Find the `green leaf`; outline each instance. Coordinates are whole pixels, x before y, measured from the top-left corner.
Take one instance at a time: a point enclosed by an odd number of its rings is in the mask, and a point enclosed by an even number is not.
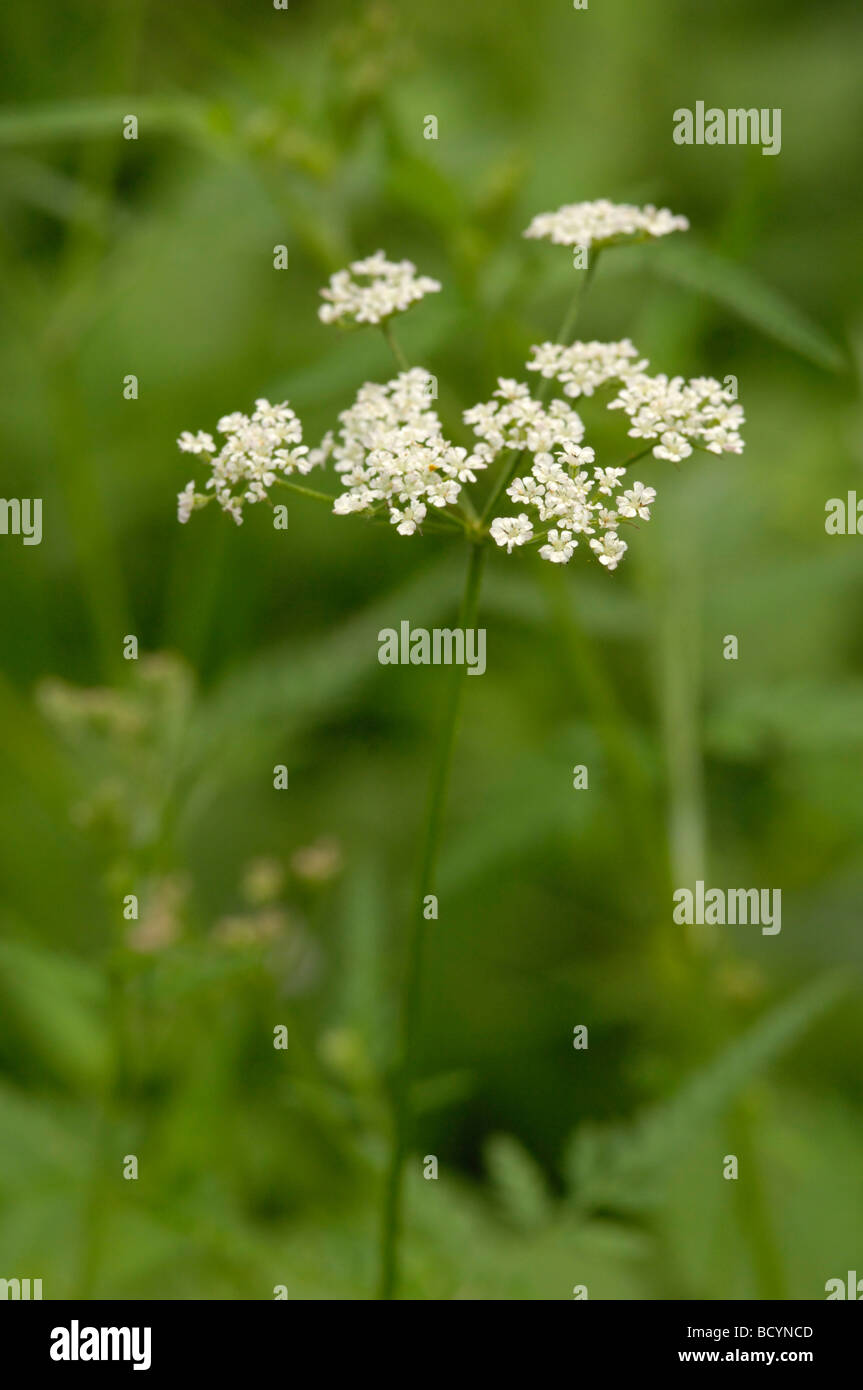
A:
[[[549,1196],[541,1169],[524,1147],[512,1135],[498,1134],[490,1137],[485,1146],[485,1157],[491,1180],[500,1204],[511,1221],[523,1229],[528,1230],[540,1226],[548,1219],[550,1208]]]
[[[138,119],[140,127],[148,127],[151,132],[205,135],[207,130],[207,121],[200,103],[184,100],[142,100],[137,97],[94,100],[90,99],[8,109],[0,113],[0,146],[20,145],[59,139],[78,139],[84,137],[121,135],[124,116],[134,114]]]
[[[637,1212],[661,1204],[675,1159],[760,1071],[800,1038],[809,1026],[835,1002],[845,987],[833,973],[822,977],[771,1012],[683,1086],[672,1100],[648,1110],[631,1124],[623,1126],[584,1126],[576,1133],[567,1153],[566,1168],[578,1206],[584,1210],[609,1207],[622,1211]]]
[[[708,296],[779,343],[827,370],[838,372],[848,369],[844,355],[830,337],[802,311],[749,270],[702,247],[676,245],[671,248],[651,248],[651,256],[645,263],[657,273],[687,288]]]
[[[87,1087],[103,1082],[108,1066],[107,1040],[100,1013],[104,990],[100,977],[85,963],[19,943],[7,940],[0,943],[0,1015],[3,1021],[3,1031],[22,1053],[51,1075],[77,1085]]]
[[[713,709],[707,720],[707,743],[710,750],[725,756],[747,758],[778,749],[810,753],[839,753],[858,747],[863,740],[863,682],[849,681],[831,685],[813,680],[795,680],[753,686],[734,692]]]

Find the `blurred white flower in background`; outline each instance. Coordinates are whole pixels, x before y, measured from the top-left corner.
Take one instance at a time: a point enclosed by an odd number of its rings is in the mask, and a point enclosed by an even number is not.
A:
[[[668,208],[657,209],[650,204],[642,208],[626,204],[618,204],[603,199],[565,205],[553,212],[536,215],[523,235],[530,238],[547,238],[556,244],[600,247],[623,240],[642,240],[660,237],[678,230],[688,230],[690,222],[683,216],[673,215]]]
[[[441,283],[427,276],[418,276],[412,261],[390,262],[381,250],[372,256],[352,262],[348,269],[336,272],[330,279],[328,288],[321,290],[322,297],[328,302],[319,308],[319,317],[325,323],[378,324],[395,313],[404,311],[427,294],[440,291]]]

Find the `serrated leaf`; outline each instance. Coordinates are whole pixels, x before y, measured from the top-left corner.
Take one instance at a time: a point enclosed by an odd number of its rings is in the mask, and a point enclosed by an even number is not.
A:
[[[670,1101],[647,1110],[629,1126],[585,1126],[576,1133],[567,1151],[566,1170],[579,1209],[589,1210],[607,1206],[626,1213],[647,1210],[662,1201],[675,1156],[769,1063],[797,1041],[810,1025],[838,999],[845,986],[833,973],[821,978],[769,1013],[702,1070],[694,1075]]]
[[[491,1181],[499,1202],[507,1216],[514,1224],[526,1230],[540,1226],[547,1220],[550,1210],[550,1202],[542,1170],[525,1148],[512,1135],[498,1134],[490,1137],[485,1146],[485,1158]]]

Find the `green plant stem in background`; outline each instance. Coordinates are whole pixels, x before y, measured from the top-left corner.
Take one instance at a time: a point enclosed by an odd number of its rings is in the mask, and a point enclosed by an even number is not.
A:
[[[400,371],[405,372],[410,370],[409,364],[394,334],[391,323],[388,319],[384,319],[381,323],[381,327],[383,335],[395,359]]]
[[[580,310],[582,300],[588,289],[595,274],[599,259],[600,251],[596,250],[589,256],[589,263],[584,275],[579,277],[577,287],[568,307],[556,339],[557,344],[565,344],[570,341]],[[543,383],[541,398],[550,390],[552,378]]]
[[[637,847],[641,857],[641,873],[645,884],[666,884],[664,845],[657,804],[633,723],[622,705],[605,664],[579,614],[576,595],[562,566],[546,565],[540,577],[547,598],[551,631],[554,635],[561,668],[597,730],[610,768],[620,788],[621,822],[625,825],[628,842]]]
[[[102,1091],[97,1104],[91,1163],[83,1209],[83,1246],[77,1297],[87,1300],[93,1298],[107,1249],[112,1205],[111,1197],[119,1161],[115,1140],[118,1124],[118,1108],[124,1074],[126,1049],[126,984],[121,966],[119,945],[115,943],[110,947],[105,968],[107,987],[107,1020],[110,1043],[110,1060]]]
[[[747,1173],[747,1181],[732,1183],[739,1211],[741,1229],[746,1233],[758,1299],[782,1301],[788,1298],[788,1292],[783,1270],[782,1252],[776,1240],[763,1164],[757,1143],[757,1110],[751,1096],[744,1095],[737,1098],[729,1117],[730,1136],[729,1147]]]
[[[434,891],[442,829],[467,667],[458,665],[453,668],[449,697],[438,737],[430,782],[417,893],[413,904],[402,993],[399,1047],[393,1086],[393,1138],[382,1212],[379,1299],[390,1299],[397,1296],[404,1168],[412,1121],[411,1090],[419,1021],[426,922],[423,912],[425,898]],[[471,541],[466,579],[456,626],[466,629],[475,625],[486,552],[486,545]]]

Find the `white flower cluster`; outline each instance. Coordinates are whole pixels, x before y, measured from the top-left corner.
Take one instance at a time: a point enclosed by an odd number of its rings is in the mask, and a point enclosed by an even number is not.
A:
[[[608,404],[608,409],[623,409],[632,421],[629,436],[659,441],[652,451],[655,457],[677,462],[693,454],[691,440],[713,453],[741,453],[744,446],[739,430],[745,421],[742,407],[735,402],[735,391],[712,378],[701,377],[687,381],[681,377],[653,376],[646,374],[647,359],[640,359],[630,339],[615,342],[576,342],[568,347],[547,342],[532,348],[527,367],[548,379],[555,378],[569,397],[591,396],[598,388],[613,381],[622,383],[617,394]]]
[[[604,568],[613,572],[628,547],[616,532],[621,519],[650,519],[650,506],[656,498],[655,490],[638,481],[612,498],[626,469],[593,467],[591,476],[587,469],[595,460],[594,449],[570,444],[558,449],[555,458],[537,457],[529,476],[516,478],[506,491],[513,503],[534,509],[542,523],[556,523],[545,535],[546,542],[539,550],[540,556],[552,563],[568,563],[577,545],[576,535],[588,536],[590,548]],[[509,552],[534,538],[533,524],[525,511],[516,516],[495,518],[489,530],[493,540]]]
[[[503,473],[492,493],[495,501],[504,488],[519,514],[493,518],[487,534],[507,552],[534,541],[542,558],[554,564],[568,563],[582,535],[602,566],[612,572],[628,548],[617,531],[623,523],[649,519],[656,491],[638,480],[625,488],[626,466],[596,467],[593,448],[584,446],[585,426],[569,400],[590,397],[613,382],[607,405],[629,416],[629,435],[648,442],[641,452],[677,462],[700,448],[716,453],[742,453],[744,416],[733,389],[711,378],[653,377],[629,338],[614,342],[541,343],[532,347],[527,369],[545,380],[537,400],[524,382],[500,377],[491,399],[465,410],[463,418],[477,439],[471,451],[447,440],[431,399],[429,375],[421,368],[406,369],[385,384],[365,383],[351,407],[340,415],[338,438],[329,433],[316,451],[303,446],[301,424],[289,406],[258,400],[253,415],[226,415],[217,426],[226,441],[218,447],[209,433],[181,434],[180,450],[200,456],[212,472],[203,493],[191,481],[177,498],[180,521],[213,498],[240,523],[244,504],[267,500],[267,489],[281,476],[307,472],[332,457],[343,488],[332,505],[335,514],[386,514],[401,535],[413,535],[433,510],[456,506],[464,484],[476,482],[476,474],[498,461]],[[442,285],[419,274],[411,261],[392,262],[380,251],[332,275],[319,314],[326,323],[381,324]],[[567,205],[534,218],[524,236],[549,239],[558,244],[601,247],[619,242],[642,241],[689,228],[686,218],[649,205],[643,208],[601,200]],[[483,521],[470,506],[457,519],[476,541],[485,535]],[[545,400],[552,380],[562,389],[557,399]],[[518,477],[523,454],[532,458]]]
[[[372,256],[351,263],[349,269],[336,272],[330,279],[328,288],[321,290],[321,295],[328,302],[319,308],[319,317],[324,323],[351,322],[358,324],[377,324],[397,312],[403,311],[429,293],[440,291],[441,283],[427,276],[416,276],[416,266],[411,261],[389,262],[382,250]]]
[[[476,482],[476,471],[486,468],[486,461],[445,440],[437,413],[429,407],[429,375],[417,367],[401,374],[384,385],[367,382],[359,391],[354,405],[340,415],[340,440],[331,449],[346,489],[336,500],[333,510],[338,514],[373,511],[379,502],[387,505],[390,519],[401,535],[412,535],[426,517],[428,507],[443,508],[456,502],[464,482]],[[332,446],[328,439],[322,447],[326,451]]]
[[[482,442],[477,447],[476,454],[487,463],[491,462],[502,449],[526,449],[533,453],[546,454],[556,445],[566,443],[579,444],[584,435],[584,424],[576,411],[560,400],[552,401],[547,407],[531,397],[529,387],[512,379],[498,378],[498,388],[492,395],[498,399],[476,405],[464,412],[463,418]]]
[[[582,395],[591,396],[595,390],[610,381],[621,380],[641,371],[648,365],[646,358],[639,360],[637,351],[628,338],[617,342],[576,342],[568,346],[547,342],[531,348],[533,357],[526,363],[528,370],[537,371],[546,379],[554,378],[562,384],[565,395],[576,398]]]
[[[677,230],[688,230],[689,224],[685,217],[672,214],[667,208],[657,209],[651,205],[641,208],[633,205],[617,204],[604,199],[561,206],[556,212],[538,214],[523,234],[530,238],[546,238],[557,244],[573,246],[598,247],[629,239],[642,240],[663,236]]]
[[[660,440],[652,451],[655,457],[677,462],[690,456],[693,451],[691,440],[712,453],[742,453],[744,445],[739,432],[745,421],[742,407],[735,402],[735,392],[712,378],[696,378],[687,382],[683,377],[651,376],[639,372],[627,378],[617,396],[609,404],[608,409],[623,409],[631,420],[630,437]]]
[[[302,442],[302,429],[299,419],[286,401],[274,406],[261,397],[251,417],[237,411],[223,417],[217,423],[217,432],[225,437],[225,442],[218,450],[212,435],[202,431],[195,434],[184,430],[177,442],[181,451],[201,456],[213,472],[204,486],[214,493],[220,505],[238,524],[242,523],[242,510],[245,502],[254,503],[266,500],[267,490],[279,475],[287,476],[294,472],[307,473],[321,460],[319,451],[310,452]],[[210,499],[206,492],[198,493],[192,480],[178,496],[178,520],[185,523],[193,511],[204,506]]]

